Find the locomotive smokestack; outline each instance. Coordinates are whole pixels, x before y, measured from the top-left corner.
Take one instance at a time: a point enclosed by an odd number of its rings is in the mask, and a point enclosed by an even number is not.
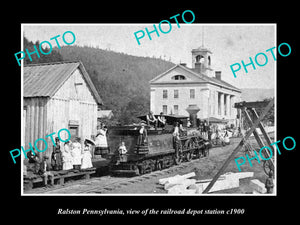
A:
[[[196,105],[190,105],[186,110],[190,115],[190,121],[192,125],[192,127],[197,127],[197,114],[200,110],[200,108]]]

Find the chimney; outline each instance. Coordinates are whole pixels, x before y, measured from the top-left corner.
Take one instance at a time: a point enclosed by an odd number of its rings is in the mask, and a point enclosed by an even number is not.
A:
[[[215,71],[215,75],[216,79],[221,80],[221,71]]]
[[[201,66],[202,66],[200,62],[195,62],[195,71],[198,73],[202,72],[201,71]]]

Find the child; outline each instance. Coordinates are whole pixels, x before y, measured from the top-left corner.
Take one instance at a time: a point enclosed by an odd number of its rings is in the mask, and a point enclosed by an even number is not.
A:
[[[84,145],[85,145],[84,147],[84,151],[82,155],[82,160],[81,169],[84,169],[93,167],[92,162],[91,160],[92,156],[90,152],[90,148],[87,142],[85,140]]]
[[[49,159],[48,156],[44,156],[40,166],[40,168],[39,172],[41,176],[42,176],[44,181],[44,185],[47,186],[48,178],[50,177],[51,182],[51,186],[55,185],[54,184],[54,176],[50,171],[51,166],[49,162],[47,160]]]
[[[120,145],[118,150],[120,155],[125,155],[127,152],[127,150],[124,142],[121,142],[121,145]]]
[[[119,158],[116,164],[117,165],[121,162],[126,162],[127,160],[127,154],[126,156],[127,150],[124,142],[122,140],[121,144],[118,149],[119,157]]]

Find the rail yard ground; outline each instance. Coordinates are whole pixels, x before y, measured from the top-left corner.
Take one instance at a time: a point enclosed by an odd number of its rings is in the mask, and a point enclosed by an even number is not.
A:
[[[44,194],[48,195],[65,194],[90,194],[94,195],[99,194],[107,194],[111,195],[116,194],[120,195],[125,194],[167,194],[167,192],[162,186],[158,184],[158,180],[162,178],[169,177],[179,174],[180,175],[192,172],[196,173],[195,179],[199,180],[206,179],[211,179],[218,171],[231,153],[240,141],[242,138],[231,138],[231,144],[223,147],[216,147],[211,149],[210,152],[209,157],[193,160],[191,162],[187,162],[159,171],[152,172],[152,173],[134,177],[114,177],[107,175],[99,177],[93,177],[88,180],[83,180],[69,181],[63,186],[56,186],[48,188],[35,188],[23,194]],[[264,183],[267,177],[264,172],[262,161],[259,165],[256,160],[252,160],[253,166],[252,168],[248,163],[241,166],[242,172],[254,172],[254,177],[248,178],[240,179],[240,184],[238,188],[229,189],[221,191],[215,192],[215,194],[252,194],[252,190],[249,185],[249,181],[252,179],[257,179]],[[234,160],[232,160],[224,172],[239,172]],[[249,142],[253,147],[255,149],[260,149],[254,138],[250,138]],[[245,156],[245,153],[241,151],[237,153],[236,157]],[[273,134],[270,135],[272,138]]]

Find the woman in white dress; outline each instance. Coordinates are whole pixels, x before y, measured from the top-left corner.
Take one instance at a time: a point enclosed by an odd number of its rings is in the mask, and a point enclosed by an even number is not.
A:
[[[78,142],[80,142],[80,138],[78,137],[76,137],[75,140],[72,145],[72,152],[71,152],[73,159],[73,168],[76,169],[80,169],[81,165],[81,144]]]
[[[107,135],[107,130],[104,125],[105,124],[101,124],[99,131],[98,129],[97,132],[96,138],[95,142],[96,146],[95,150],[94,155],[101,155],[108,154],[108,147],[106,133]]]
[[[64,144],[64,150],[62,152],[63,166],[63,170],[69,170],[73,168],[73,158],[72,158],[70,145],[71,143],[69,141]]]
[[[93,167],[92,162],[91,160],[92,156],[90,152],[90,146],[85,140],[84,145],[85,145],[83,154],[82,155],[82,160],[81,169],[84,169]]]

